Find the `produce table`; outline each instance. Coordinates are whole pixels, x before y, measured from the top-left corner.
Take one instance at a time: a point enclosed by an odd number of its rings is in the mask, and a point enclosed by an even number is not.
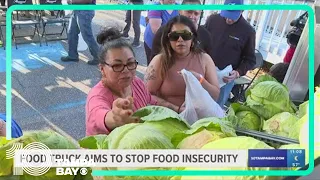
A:
[[[265,133],[263,132],[255,131],[251,130],[247,130],[238,128],[236,130],[236,134],[239,136],[247,136],[252,137],[256,139],[260,140],[268,144],[271,144],[279,146],[287,144],[299,144],[299,141],[297,140],[284,137],[274,135]]]

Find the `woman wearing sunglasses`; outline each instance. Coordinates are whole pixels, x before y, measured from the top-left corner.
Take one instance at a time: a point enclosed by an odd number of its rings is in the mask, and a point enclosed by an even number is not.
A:
[[[146,89],[143,81],[136,76],[136,70],[138,63],[135,58],[135,55],[130,44],[125,39],[121,38],[121,34],[120,31],[114,28],[110,28],[100,33],[97,37],[97,42],[102,45],[99,57],[99,67],[102,77],[101,81],[91,89],[88,95],[86,105],[86,135],[107,134],[115,128],[125,124],[138,122],[137,118],[132,117],[133,111],[148,105],[155,105],[156,101]]]
[[[183,77],[178,73],[183,69],[191,71],[199,80],[202,85],[208,92],[214,100],[217,100],[219,96],[220,90],[217,77],[215,65],[209,55],[201,51],[198,47],[196,39],[197,39],[197,31],[193,23],[189,18],[180,15],[170,20],[164,28],[164,32],[161,39],[162,49],[161,53],[154,57],[148,67],[146,76],[145,77],[145,81],[148,89],[154,96],[162,98],[170,103],[174,104],[177,112],[181,112],[183,109],[182,105],[185,100],[185,92],[186,86]]]

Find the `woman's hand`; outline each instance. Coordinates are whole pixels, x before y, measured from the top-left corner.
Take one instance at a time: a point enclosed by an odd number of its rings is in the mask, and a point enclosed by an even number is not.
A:
[[[186,108],[185,103],[184,103],[179,107],[178,112],[179,114],[185,110]]]
[[[201,74],[194,71],[189,71],[200,81],[202,77],[203,79],[203,75],[201,75]]]
[[[115,126],[111,129],[113,129],[120,126],[131,123],[135,123],[139,122],[139,118],[138,117],[134,117],[132,116],[133,112],[133,98],[131,97],[127,97],[129,98],[119,98],[114,101],[113,104],[111,112],[112,112],[113,126]]]
[[[226,83],[228,83],[240,77],[240,75],[238,71],[233,70],[233,72],[232,70],[229,74],[229,76],[227,76],[223,77],[223,81]]]
[[[201,76],[201,74],[191,70],[190,71],[200,82],[201,78],[204,78],[202,74]],[[182,77],[182,75],[181,71],[178,71],[178,75],[179,73]]]

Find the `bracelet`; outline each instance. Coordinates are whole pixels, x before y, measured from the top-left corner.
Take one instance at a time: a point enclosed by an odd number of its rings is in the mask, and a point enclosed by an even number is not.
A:
[[[204,80],[204,78],[200,73],[200,79],[199,80],[200,84],[202,84]]]

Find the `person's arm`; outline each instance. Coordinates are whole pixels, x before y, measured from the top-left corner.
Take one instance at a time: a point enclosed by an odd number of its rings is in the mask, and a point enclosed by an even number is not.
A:
[[[91,97],[87,100],[86,107],[86,129],[87,135],[106,134],[110,134],[111,130],[105,122],[105,118],[107,114],[111,111],[112,106],[112,102],[109,102],[105,99],[109,97],[105,98],[101,96],[96,95]]]
[[[160,19],[150,18],[149,21],[151,28],[153,34],[155,34],[157,31],[161,26],[162,20]]]
[[[202,83],[203,88],[207,90],[210,95],[215,101],[218,100],[220,92],[220,91],[217,74],[214,62],[213,61],[209,55],[205,53],[203,53],[202,57],[202,61],[204,65],[205,71],[205,75],[203,75],[203,79],[201,85]],[[200,81],[201,78],[199,73],[192,72]]]
[[[6,136],[6,124],[4,120],[0,119],[0,136]]]
[[[129,98],[125,99],[119,98],[111,103],[104,98],[100,96],[94,96],[90,98],[87,104],[87,118],[86,127],[88,135],[103,134],[108,134],[115,128],[128,123],[135,122],[137,119],[130,116],[133,114],[132,107],[132,102],[133,100]]]
[[[256,34],[254,30],[253,29],[247,41],[241,54],[241,57],[242,61],[237,69],[235,69],[239,74],[241,76],[245,75],[247,72],[248,71],[253,69],[256,63],[255,50],[255,46]]]
[[[157,105],[166,107],[171,109],[179,113],[178,110],[179,110],[179,106],[177,106],[165,100],[161,97],[159,95],[159,90],[163,81],[163,80],[161,77],[160,69],[161,63],[160,65],[161,57],[161,53],[153,58],[147,69],[144,79],[147,89],[151,94],[153,99],[154,98],[157,102]]]
[[[161,15],[161,11],[153,10],[152,10],[148,12],[148,16],[149,20],[148,23],[149,23],[153,34],[155,34],[161,26],[162,22]]]
[[[180,107],[173,104],[163,99],[162,98],[155,95],[152,95],[153,98],[157,101],[157,105],[161,106],[166,107],[178,113],[181,113],[184,109],[184,107]]]

